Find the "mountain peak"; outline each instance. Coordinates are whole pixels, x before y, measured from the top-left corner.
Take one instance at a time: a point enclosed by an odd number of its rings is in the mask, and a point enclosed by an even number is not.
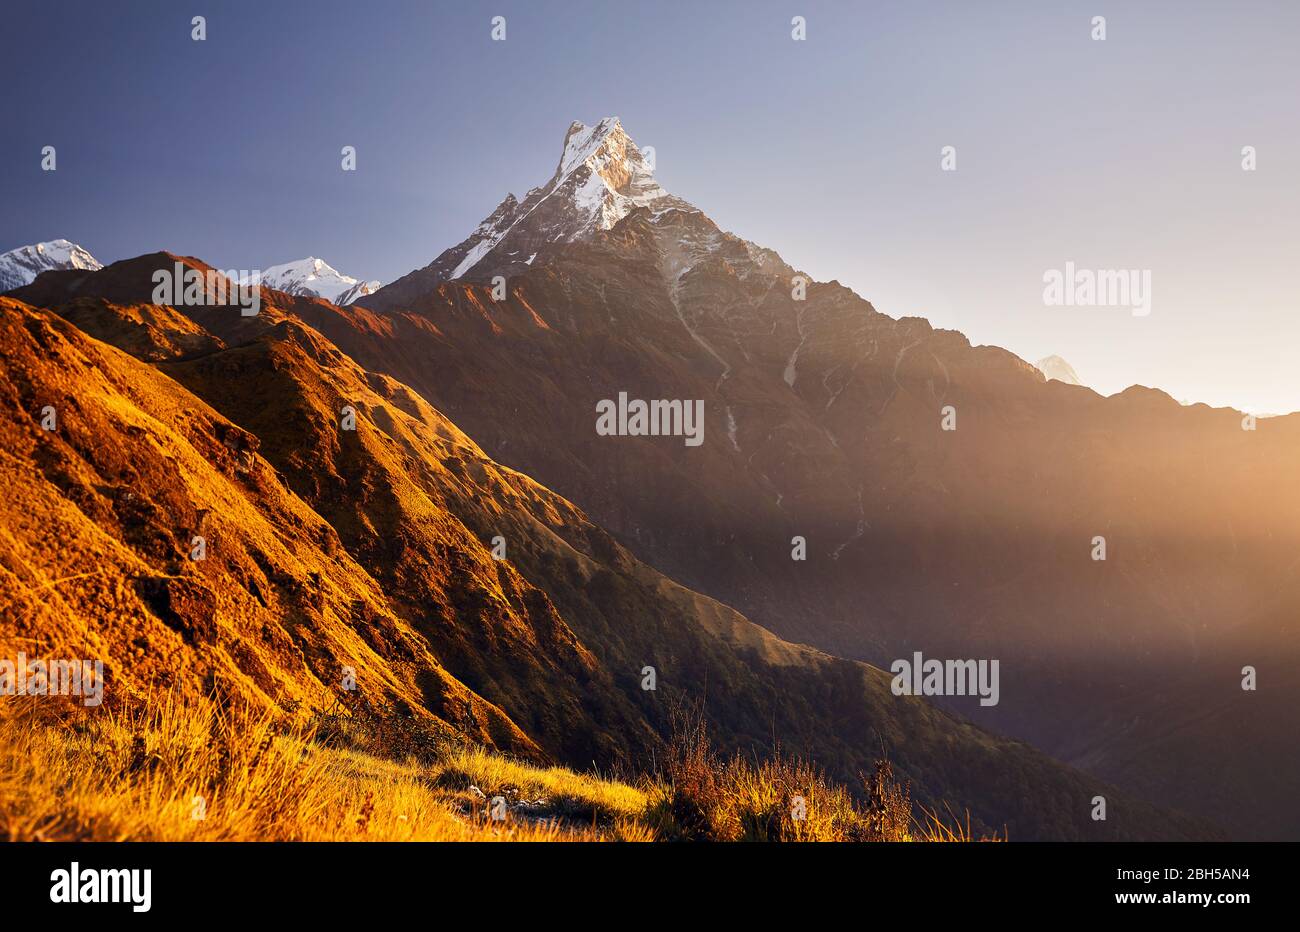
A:
[[[32,283],[41,272],[51,270],[62,270],[77,269],[94,271],[104,266],[82,247],[66,239],[59,239],[22,246],[0,255],[0,292],[8,291]]]
[[[245,279],[289,294],[310,297],[319,297],[339,305],[347,304],[376,290],[380,283],[376,281],[363,281],[340,272],[318,257],[310,256],[302,259],[269,267],[257,275],[249,276]]]
[[[652,151],[649,157],[626,133],[618,117],[609,116],[591,126],[574,120],[565,133],[561,158],[551,178],[544,185],[530,189],[521,201],[509,194],[464,241],[446,250],[399,289],[387,289],[389,299],[409,290],[465,277],[484,278],[498,273],[513,274],[523,271],[544,251],[554,244],[578,241],[611,228],[637,207],[688,206],[670,195],[655,181]]]
[[[564,188],[564,196],[575,208],[578,224],[564,239],[572,240],[593,229],[609,229],[635,207],[645,205],[668,196],[655,180],[653,164],[628,136],[617,117],[606,117],[591,127],[576,120],[566,132],[563,152],[555,173],[547,187],[548,195]]]
[[[1067,384],[1078,385],[1083,384],[1072,366],[1059,355],[1051,355],[1035,362],[1035,366],[1049,380],[1057,380]]]
[[[591,127],[577,120],[571,123],[565,135],[563,153],[555,175],[557,179],[567,175],[590,159],[613,156],[617,160],[626,159],[628,146],[636,151],[617,117],[606,117]]]

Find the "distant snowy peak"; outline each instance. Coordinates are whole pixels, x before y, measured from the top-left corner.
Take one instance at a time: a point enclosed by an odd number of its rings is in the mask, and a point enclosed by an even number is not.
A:
[[[1058,355],[1052,355],[1039,360],[1035,365],[1049,380],[1055,379],[1067,384],[1078,385],[1083,385],[1074,369],[1068,362]]]
[[[65,239],[57,239],[52,241],[23,246],[0,255],[0,292],[8,291],[32,283],[39,274],[44,271],[78,269],[92,271],[102,269],[102,264],[83,248]]]
[[[363,296],[371,294],[381,286],[379,281],[362,281],[339,272],[323,260],[315,257],[307,258],[270,267],[257,276],[251,276],[245,279],[289,294],[310,297],[319,297],[338,305],[348,304]]]
[[[437,281],[518,271],[529,264],[547,245],[584,239],[598,230],[609,230],[635,208],[666,209],[673,206],[690,209],[690,205],[668,194],[655,180],[652,160],[631,140],[616,117],[608,117],[591,126],[575,121],[566,131],[561,158],[549,182],[529,191],[521,201],[510,193],[467,239],[443,253],[423,271]],[[492,261],[483,262],[491,253]]]
[[[381,282],[377,280],[358,281],[331,302],[337,305],[342,306],[351,304],[360,298],[372,294],[381,286]]]

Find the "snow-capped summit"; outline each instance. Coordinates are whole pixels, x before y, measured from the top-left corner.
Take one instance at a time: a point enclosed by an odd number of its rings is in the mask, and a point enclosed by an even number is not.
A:
[[[1083,385],[1075,371],[1069,363],[1058,355],[1052,355],[1039,360],[1035,365],[1045,376],[1049,380],[1057,380],[1067,384],[1078,385]]]
[[[464,241],[443,251],[432,262],[384,286],[362,303],[376,309],[408,306],[423,299],[452,279],[485,283],[499,276],[509,279],[546,264],[564,245],[605,240],[603,246],[618,249],[648,238],[658,244],[655,257],[659,270],[675,299],[686,278],[720,263],[728,274],[744,280],[755,274],[789,276],[795,272],[775,253],[722,230],[698,208],[667,191],[655,180],[652,150],[638,148],[616,117],[608,117],[591,126],[576,121],[567,128],[558,164],[547,183],[529,190],[522,200],[509,193]],[[604,234],[635,220],[637,232],[631,238],[605,238]]]
[[[381,282],[377,280],[358,281],[331,302],[341,306],[353,304],[357,299],[371,294],[381,287]]]
[[[358,298],[372,293],[380,287],[380,281],[362,281],[339,272],[321,259],[310,256],[304,259],[269,267],[258,275],[244,277],[244,283],[260,284],[290,294],[309,297],[319,297],[339,305],[349,304]]]
[[[49,270],[81,269],[92,271],[101,269],[103,265],[82,247],[65,239],[56,240],[20,247],[0,255],[0,292],[8,291],[32,283],[41,272]]]
[[[590,128],[579,122],[572,123],[566,135],[564,153],[551,185],[563,184],[564,179],[577,175],[574,198],[579,210],[589,215],[589,224],[607,230],[636,206],[647,206],[669,196],[655,180],[652,165],[626,134],[617,117],[609,117]],[[570,239],[582,232],[580,227],[571,233]]]
[[[655,180],[652,162],[626,133],[617,117],[607,117],[592,126],[574,121],[567,130],[559,163],[547,184],[529,190],[521,201],[510,193],[467,239],[443,253],[423,271],[430,281],[444,281],[468,276],[509,273],[527,267],[549,243],[578,241],[598,230],[608,230],[638,206],[659,209],[676,206],[690,209],[689,205],[670,195]],[[491,253],[492,262],[482,262]]]

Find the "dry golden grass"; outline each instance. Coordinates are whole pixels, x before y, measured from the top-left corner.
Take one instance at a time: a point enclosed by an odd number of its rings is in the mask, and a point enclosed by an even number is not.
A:
[[[778,755],[766,760],[720,759],[712,751],[703,721],[681,722],[664,775],[634,785],[561,768],[533,766],[475,746],[444,743],[394,761],[309,725],[282,721],[262,711],[222,709],[210,702],[183,703],[172,696],[148,708],[91,710],[34,698],[8,702],[0,719],[0,840],[165,841],[609,841],[700,840],[723,841],[970,841],[970,827],[923,809],[924,819],[914,821],[908,789],[895,781],[886,762],[864,784],[865,802],[832,783],[811,763]],[[505,819],[490,818],[497,797],[505,801]]]
[[[474,750],[447,749],[444,759],[430,764],[390,761],[313,742],[301,729],[281,727],[269,716],[166,701],[148,712],[81,711],[57,718],[37,713],[32,702],[0,718],[0,839],[114,841],[137,840],[196,841],[265,840],[328,841],[451,841],[648,840],[649,834],[634,818],[645,806],[645,796],[631,787],[565,771],[532,768]],[[513,787],[517,798],[546,801],[525,814],[510,804],[504,822],[488,818],[489,799]],[[546,803],[562,800],[563,811],[552,811]],[[480,786],[482,798],[468,788]]]

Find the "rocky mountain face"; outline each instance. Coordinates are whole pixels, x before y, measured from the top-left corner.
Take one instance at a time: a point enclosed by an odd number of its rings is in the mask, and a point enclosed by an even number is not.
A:
[[[380,281],[362,281],[339,272],[323,260],[315,257],[308,258],[270,267],[258,274],[244,279],[248,283],[262,285],[291,295],[322,298],[339,305],[347,305],[364,296],[371,294],[380,287]]]
[[[349,670],[364,695],[442,730],[525,756],[583,767],[647,767],[666,736],[675,703],[700,700],[727,749],[809,754],[836,776],[852,781],[884,748],[920,802],[972,810],[975,826],[1024,839],[1176,838],[1214,834],[1205,823],[1162,811],[1057,763],[1022,743],[994,736],[915,697],[895,697],[882,670],[780,640],[727,606],[681,586],[644,563],[567,499],[495,460],[409,385],[356,363],[321,328],[377,351],[416,331],[441,340],[431,319],[418,313],[394,316],[263,289],[260,315],[246,318],[234,307],[148,305],[153,271],[181,262],[206,275],[204,264],[162,252],[88,272],[52,272],[0,301],[2,476],[10,505],[0,578],[0,643],[39,645],[53,655],[103,657],[113,694],[213,693],[250,704],[319,707],[338,695]],[[445,310],[489,334],[544,332],[550,325],[517,294],[503,316],[478,286],[455,286]],[[1091,798],[1100,792],[1123,817],[1099,824],[1089,817]],[[647,665],[657,673],[657,690],[643,689]],[[193,559],[196,536],[205,540],[205,559]],[[665,345],[665,362],[687,342]]]
[[[813,283],[771,252],[723,231],[701,211],[664,193],[646,177],[620,127],[604,120],[605,134],[570,129],[556,175],[518,205],[509,197],[466,241],[345,312],[315,307],[305,318],[365,367],[400,378],[446,413],[491,455],[565,495],[648,564],[789,639],[885,667],[917,650],[934,657],[1000,659],[1002,701],[992,709],[957,700],[951,707],[1163,803],[1185,806],[1246,836],[1296,837],[1285,787],[1300,780],[1300,753],[1285,723],[1300,694],[1296,677],[1300,501],[1289,473],[1300,451],[1300,416],[1245,422],[1238,411],[1179,405],[1162,392],[1136,386],[1110,398],[1054,380],[1014,355],[913,318],[890,319],[838,282]],[[666,436],[606,436],[596,432],[597,406],[624,393],[630,398],[702,400],[705,442],[696,448]],[[1242,690],[1242,668],[1268,669],[1269,688]],[[505,300],[494,301],[490,282],[498,274],[508,279]],[[1263,770],[1217,764],[1225,759],[1272,762]],[[796,537],[807,541],[807,559],[792,559]],[[599,210],[581,192],[601,192]]]
[[[57,240],[25,246],[0,254],[0,293],[29,284],[42,272],[49,270],[83,269],[92,271],[103,266],[84,248],[65,239]]]

